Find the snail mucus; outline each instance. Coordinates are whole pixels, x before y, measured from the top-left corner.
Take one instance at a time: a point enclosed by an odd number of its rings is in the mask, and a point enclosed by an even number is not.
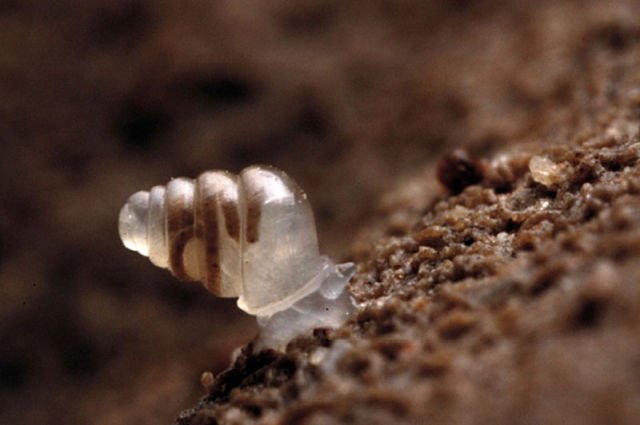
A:
[[[155,186],[149,191],[139,191],[132,195],[121,209],[119,217],[119,235],[125,247],[148,257],[155,266],[169,269],[176,278],[185,281],[200,281],[210,292],[220,297],[237,297],[238,308],[256,316],[261,330],[255,346],[282,349],[291,338],[319,327],[336,327],[342,324],[355,309],[346,285],[356,269],[353,263],[335,264],[326,256],[320,255],[312,209],[305,193],[282,171],[272,167],[252,166],[235,175],[225,171],[206,171],[195,179],[174,178],[165,186]]]

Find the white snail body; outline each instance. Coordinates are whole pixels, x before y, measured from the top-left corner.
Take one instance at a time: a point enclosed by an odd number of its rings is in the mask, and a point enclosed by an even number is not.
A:
[[[200,281],[211,292],[220,297],[238,297],[238,306],[245,311],[258,316],[263,327],[269,328],[268,321],[274,315],[274,322],[288,310],[287,317],[294,311],[309,317],[318,315],[312,311],[318,304],[301,309],[301,304],[308,304],[319,293],[329,295],[320,297],[333,306],[323,306],[327,317],[308,321],[315,325],[338,326],[351,310],[344,287],[353,272],[353,267],[348,265],[335,266],[328,258],[319,254],[314,218],[306,194],[283,172],[272,167],[254,166],[245,169],[237,176],[224,171],[210,171],[202,174],[194,180],[183,178],[172,179],[166,186],[155,186],[149,191],[140,191],[131,196],[119,213],[119,234],[125,246],[146,256],[157,266],[169,269],[178,279]]]

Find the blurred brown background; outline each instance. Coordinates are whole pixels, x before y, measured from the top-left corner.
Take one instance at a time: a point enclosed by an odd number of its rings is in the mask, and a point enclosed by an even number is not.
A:
[[[585,41],[619,49],[620,31],[637,24],[638,2],[407,0],[352,1],[216,0],[114,0],[78,1],[0,0],[0,175],[4,183],[0,195],[0,423],[90,423],[94,424],[169,423],[181,409],[192,406],[203,391],[198,384],[201,371],[225,369],[233,349],[250,340],[255,332],[254,320],[238,311],[233,300],[216,300],[199,286],[181,284],[143,258],[122,248],[117,233],[117,212],[129,194],[181,175],[193,177],[205,169],[228,169],[235,172],[250,164],[269,163],[284,169],[308,192],[314,206],[323,250],[336,258],[347,257],[357,231],[394,207],[378,201],[385,190],[427,169],[443,151],[462,144],[481,155],[516,141],[563,137],[558,123],[567,124],[573,75],[578,71]]]

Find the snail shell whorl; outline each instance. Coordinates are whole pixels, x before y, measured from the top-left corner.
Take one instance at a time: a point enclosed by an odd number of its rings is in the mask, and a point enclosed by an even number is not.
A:
[[[126,247],[149,257],[155,265],[168,269],[180,280],[199,280],[214,294],[224,297],[240,297],[239,305],[249,313],[268,312],[274,306],[302,291],[326,263],[326,259],[319,255],[313,214],[305,193],[283,172],[274,168],[254,166],[244,169],[238,176],[222,171],[205,172],[194,180],[183,178],[172,179],[166,187],[160,186],[153,187],[150,192],[143,191],[133,194],[120,212],[119,232]]]

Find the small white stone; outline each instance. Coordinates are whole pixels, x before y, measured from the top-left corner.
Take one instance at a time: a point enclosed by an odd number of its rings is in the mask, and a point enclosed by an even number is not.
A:
[[[327,354],[328,350],[326,347],[317,347],[317,348],[313,350],[310,354],[309,359],[310,364],[315,365],[317,365],[321,363]]]
[[[534,181],[548,187],[556,185],[564,179],[566,168],[563,164],[558,164],[546,157],[540,156],[535,156],[530,159],[528,166]]]

